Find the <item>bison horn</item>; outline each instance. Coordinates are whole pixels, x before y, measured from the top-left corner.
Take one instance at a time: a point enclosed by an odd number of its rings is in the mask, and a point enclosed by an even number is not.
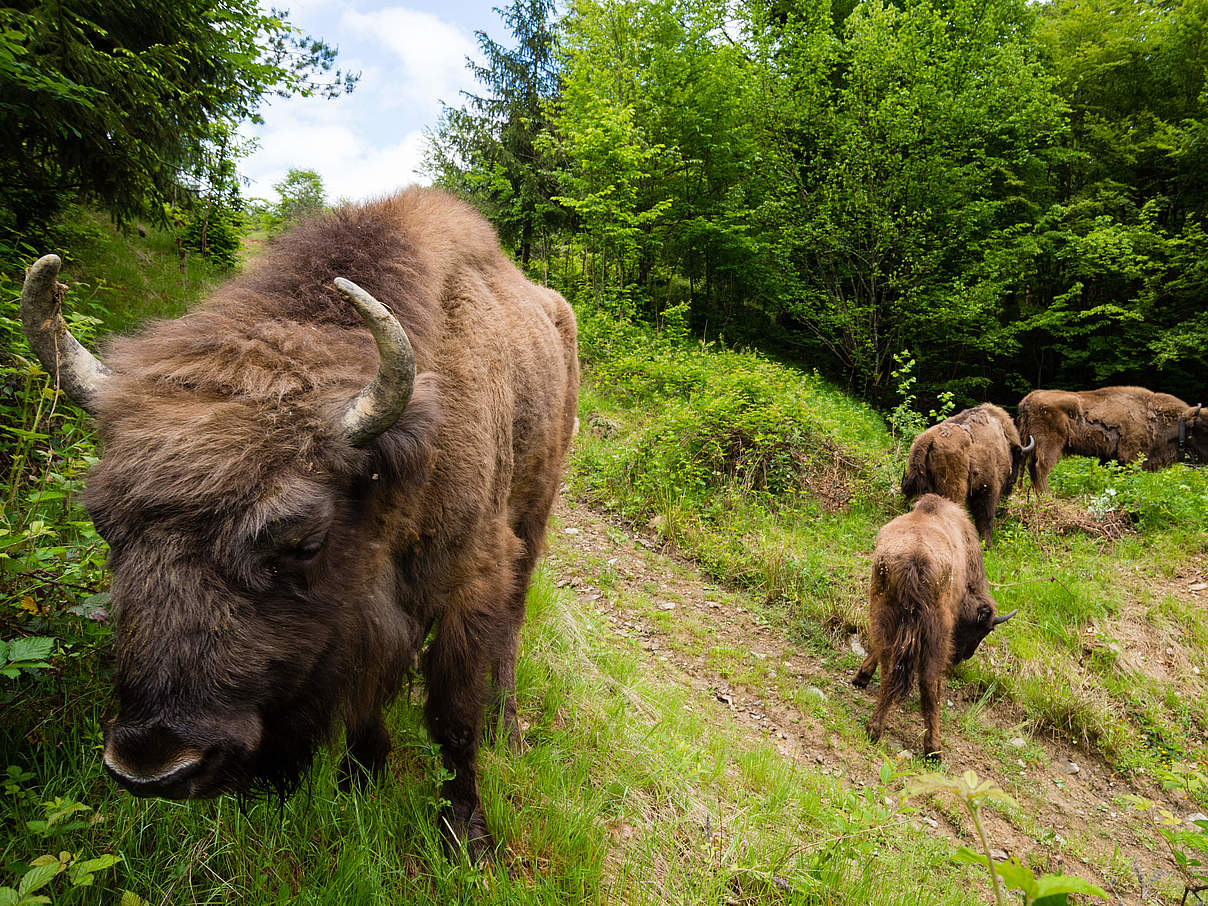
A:
[[[112,372],[81,345],[70,332],[61,315],[62,290],[56,280],[62,263],[57,255],[50,254],[40,258],[28,269],[22,290],[20,307],[23,329],[32,350],[44,367],[55,379],[58,386],[86,411],[95,414],[94,395]]]
[[[336,278],[333,283],[343,296],[355,307],[373,336],[379,352],[380,362],[376,377],[349,402],[340,418],[339,430],[352,446],[363,446],[393,425],[406,409],[414,387],[416,371],[414,355],[409,339],[394,315],[381,303],[359,286],[345,278]]]
[[[1010,620],[1013,616],[1017,614],[1018,609],[1014,609],[1006,614],[994,617],[992,621],[992,626],[997,626]]]
[[[1029,435],[1028,444],[1020,449],[1021,454],[1026,454],[1031,453],[1035,446],[1035,440],[1033,435]]]

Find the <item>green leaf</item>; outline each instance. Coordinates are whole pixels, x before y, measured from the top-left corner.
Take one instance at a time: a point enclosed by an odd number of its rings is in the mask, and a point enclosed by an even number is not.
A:
[[[1039,886],[1031,869],[1024,865],[1017,859],[1013,857],[1008,860],[995,863],[994,870],[1003,880],[1008,889],[1020,890],[1029,898],[1035,898],[1038,894]]]
[[[33,866],[22,878],[18,887],[18,892],[22,898],[45,886],[65,867],[57,860],[49,863]]]
[[[119,906],[148,906],[148,902],[136,894],[127,890],[123,890],[122,897]]]
[[[93,883],[95,873],[108,869],[122,861],[121,857],[110,854],[106,854],[97,858],[83,861],[77,861],[70,866],[69,875],[72,886],[87,886]]]
[[[13,662],[28,661],[40,661],[50,656],[54,650],[55,640],[49,637],[34,636],[14,639],[9,641],[8,659]]]
[[[1044,875],[1036,883],[1037,891],[1035,895],[1038,902],[1041,897],[1047,897],[1072,893],[1078,893],[1106,898],[1108,894],[1097,886],[1075,876],[1057,875]]]

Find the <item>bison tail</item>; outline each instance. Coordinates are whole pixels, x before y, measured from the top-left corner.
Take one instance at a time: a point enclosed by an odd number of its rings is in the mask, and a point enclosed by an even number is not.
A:
[[[935,586],[928,561],[923,557],[915,555],[895,577],[897,585],[888,590],[897,603],[897,622],[892,638],[889,676],[883,678],[894,701],[908,696],[914,685],[917,668],[922,655],[937,641],[929,637],[930,600]]]
[[[936,493],[928,466],[928,458],[931,446],[930,440],[912,447],[906,470],[902,480],[902,493],[909,501],[928,493]]]

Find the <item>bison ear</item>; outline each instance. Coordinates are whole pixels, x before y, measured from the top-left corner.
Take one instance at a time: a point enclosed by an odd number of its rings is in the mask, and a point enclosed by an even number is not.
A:
[[[424,372],[417,377],[413,394],[406,409],[392,427],[373,440],[370,445],[376,455],[370,461],[371,470],[390,484],[418,484],[427,479],[434,464],[442,419],[438,376],[432,372]]]
[[[977,623],[984,625],[989,625],[994,617],[994,608],[988,604],[984,603],[979,605],[977,612]]]

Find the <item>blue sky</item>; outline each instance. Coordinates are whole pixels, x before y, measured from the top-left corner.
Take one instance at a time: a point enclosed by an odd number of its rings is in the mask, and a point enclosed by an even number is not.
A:
[[[361,71],[361,81],[354,92],[333,101],[316,98],[274,99],[262,109],[264,125],[244,127],[243,133],[258,139],[259,148],[241,162],[240,171],[249,181],[245,195],[276,200],[272,185],[282,179],[290,167],[315,169],[321,174],[330,201],[345,198],[356,200],[389,192],[422,179],[415,171],[423,154],[423,130],[436,122],[442,100],[460,104],[459,90],[474,86],[465,68],[465,56],[478,56],[474,30],[483,30],[498,40],[506,40],[506,33],[490,2],[416,0],[407,4],[318,0],[297,0],[285,4],[296,27],[339,47],[338,67]]]

